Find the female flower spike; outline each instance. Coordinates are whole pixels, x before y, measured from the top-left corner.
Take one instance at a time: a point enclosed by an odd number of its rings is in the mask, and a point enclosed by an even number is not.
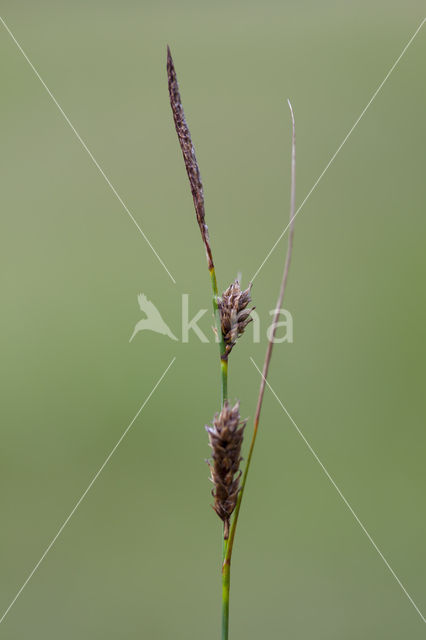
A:
[[[215,500],[213,508],[224,523],[224,538],[228,539],[230,517],[235,508],[240,486],[239,482],[241,474],[239,467],[242,459],[240,455],[244,429],[246,424],[246,420],[240,421],[239,401],[232,408],[226,400],[220,413],[215,415],[212,426],[206,426],[209,438],[209,444],[212,450],[212,459],[208,462],[214,487],[212,494]]]
[[[225,355],[228,356],[236,342],[238,338],[244,331],[246,327],[252,320],[250,313],[255,307],[247,309],[247,305],[251,302],[250,289],[251,291],[251,283],[246,290],[242,291],[238,280],[235,280],[222,295],[222,297],[217,299],[221,318],[221,328],[225,346]]]

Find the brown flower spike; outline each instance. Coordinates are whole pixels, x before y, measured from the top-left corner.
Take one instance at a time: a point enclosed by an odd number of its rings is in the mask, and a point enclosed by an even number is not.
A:
[[[233,408],[230,405],[226,400],[220,413],[215,415],[212,426],[206,426],[209,438],[209,443],[212,450],[212,460],[208,462],[214,487],[212,494],[215,500],[213,508],[224,523],[224,538],[227,539],[229,535],[229,529],[230,517],[235,508],[240,487],[239,481],[241,474],[239,467],[242,459],[240,455],[244,429],[246,424],[246,420],[240,421],[239,405],[238,401]]]
[[[171,106],[176,130],[183,156],[186,169],[190,184],[197,220],[206,252],[208,265],[209,270],[213,268],[213,261],[209,238],[208,230],[205,220],[205,212],[203,186],[197,161],[189,129],[185,119],[185,115],[183,110],[175,68],[169,47],[167,47],[167,64],[168,86]]]
[[[243,292],[237,279],[228,288],[218,300],[218,305],[221,318],[221,326],[225,347],[225,355],[228,356],[236,342],[238,338],[244,331],[246,327],[252,320],[250,313],[255,307],[247,309],[247,305],[251,302],[250,292],[252,284]]]

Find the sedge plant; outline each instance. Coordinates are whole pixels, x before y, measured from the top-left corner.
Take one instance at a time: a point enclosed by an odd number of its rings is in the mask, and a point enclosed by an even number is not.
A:
[[[167,69],[169,93],[174,122],[190,185],[197,220],[205,250],[212,289],[212,302],[219,353],[221,389],[221,407],[214,417],[211,425],[206,426],[211,453],[209,464],[213,488],[212,493],[214,500],[213,508],[223,523],[223,547],[221,567],[222,577],[222,598],[221,639],[229,639],[229,606],[231,562],[238,520],[259,427],[260,417],[279,315],[282,306],[287,283],[292,253],[294,235],[296,168],[295,145],[295,121],[292,106],[288,100],[292,124],[290,214],[288,245],[278,298],[265,356],[255,414],[253,430],[244,473],[241,469],[241,449],[247,420],[241,420],[238,401],[232,407],[228,399],[228,362],[231,351],[251,320],[250,314],[254,307],[248,308],[251,301],[251,284],[243,291],[237,279],[219,296],[216,273],[205,215],[204,193],[199,169],[189,129],[185,119],[175,68],[169,47],[167,47]]]

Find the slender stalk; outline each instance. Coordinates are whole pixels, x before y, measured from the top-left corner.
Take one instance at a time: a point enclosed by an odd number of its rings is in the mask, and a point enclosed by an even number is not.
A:
[[[244,473],[242,478],[241,487],[230,530],[229,539],[224,556],[222,572],[223,578],[227,575],[228,587],[229,589],[229,582],[230,566],[237,524],[247,479],[258,431],[260,417],[267,377],[271,360],[278,319],[283,301],[287,283],[292,254],[294,231],[295,205],[296,171],[296,155],[295,122],[292,106],[288,99],[292,123],[292,145],[291,170],[290,222],[287,253],[278,297],[273,322],[273,329],[267,347],[263,368],[254,422],[254,427],[252,437]]]
[[[223,405],[228,396],[228,360],[226,359],[221,359],[221,382],[222,394],[221,403],[223,407]]]
[[[230,582],[230,565],[224,565],[224,569],[222,571],[222,640],[228,640],[229,630],[229,604]],[[229,540],[224,538],[223,545],[223,559],[225,559],[227,552]]]
[[[215,269],[212,261],[212,265],[209,268],[211,279],[213,294],[213,306],[216,332],[218,339],[221,370],[221,408],[228,396],[227,386],[228,382],[228,358],[227,360],[225,345],[221,327],[221,322],[220,311],[218,305],[218,290]]]

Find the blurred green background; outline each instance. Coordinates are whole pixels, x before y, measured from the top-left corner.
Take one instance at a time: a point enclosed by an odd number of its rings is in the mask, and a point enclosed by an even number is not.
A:
[[[175,334],[180,335],[181,293],[189,293],[191,312],[210,306],[209,277],[168,102],[164,48],[170,43],[205,186],[207,216],[221,290],[241,271],[246,284],[287,223],[289,195],[290,123],[285,98],[291,97],[297,118],[298,162],[297,201],[301,202],[423,18],[421,2],[162,2],[5,2],[2,16],[176,279],[174,285],[115,197],[4,28],[0,28],[1,102],[1,276],[2,280],[1,381],[1,616],[168,364],[177,359],[85,499],[1,625],[3,639],[218,639],[220,607],[220,524],[210,506],[205,428],[219,406],[217,347],[192,337],[187,345],[147,331],[128,341],[140,314],[136,295],[142,291],[155,303]],[[285,305],[294,318],[294,344],[276,345],[269,381],[424,615],[426,608],[425,500],[425,296],[424,133],[426,32],[423,28],[297,218],[294,257]],[[424,638],[425,625],[270,392],[266,393],[260,436],[238,531],[232,574],[231,639],[277,638],[338,640]],[[251,330],[232,353],[229,394],[240,399],[242,414],[253,417],[259,377],[249,358],[262,365],[269,310],[274,308],[286,246],[283,240],[254,281],[253,298],[262,321],[262,343],[253,345]],[[199,324],[210,335],[210,310]]]

